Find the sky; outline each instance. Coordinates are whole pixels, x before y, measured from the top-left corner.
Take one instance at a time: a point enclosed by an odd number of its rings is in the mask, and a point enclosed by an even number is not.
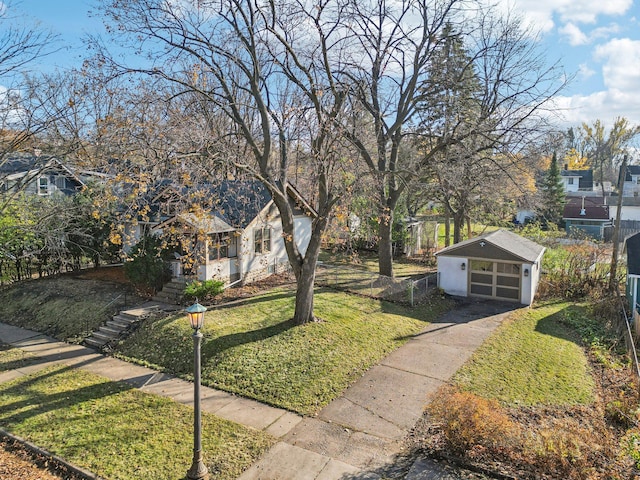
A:
[[[511,9],[540,32],[539,43],[550,63],[560,62],[572,83],[554,100],[561,117],[557,121],[563,126],[579,126],[583,121],[591,124],[598,118],[609,128],[617,117],[625,117],[634,125],[640,125],[640,0],[496,0],[504,10]],[[92,0],[11,0],[11,4],[29,21],[39,21],[41,26],[60,36],[60,51],[38,63],[40,68],[80,66],[86,51],[82,41],[83,36],[103,32],[101,20],[87,14],[92,8]]]

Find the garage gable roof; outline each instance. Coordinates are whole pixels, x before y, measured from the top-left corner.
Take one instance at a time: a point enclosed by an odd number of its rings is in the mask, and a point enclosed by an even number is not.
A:
[[[436,255],[443,255],[480,258],[486,258],[490,259],[494,258],[506,260],[510,257],[527,262],[534,263],[544,251],[544,247],[530,240],[509,231],[500,229],[474,238],[463,241],[439,251]]]

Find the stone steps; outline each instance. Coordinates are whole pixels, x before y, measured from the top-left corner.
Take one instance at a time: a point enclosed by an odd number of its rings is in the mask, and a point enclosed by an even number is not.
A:
[[[184,294],[184,290],[189,281],[185,277],[174,278],[168,283],[163,286],[162,290],[157,293],[153,298],[154,301],[167,304],[179,305],[183,298]]]
[[[84,343],[88,346],[101,350],[107,347],[108,345],[125,337],[134,325],[147,317],[158,314],[161,310],[159,304],[152,304],[145,306],[131,309],[120,312],[114,316],[90,335],[84,339]]]

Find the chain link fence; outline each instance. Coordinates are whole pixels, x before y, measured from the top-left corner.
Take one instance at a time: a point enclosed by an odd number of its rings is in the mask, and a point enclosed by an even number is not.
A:
[[[318,264],[316,275],[316,284],[361,295],[384,300],[407,304],[414,306],[426,297],[429,292],[437,286],[437,278],[435,273],[417,279],[409,278],[401,279],[383,276],[358,268],[324,264]]]

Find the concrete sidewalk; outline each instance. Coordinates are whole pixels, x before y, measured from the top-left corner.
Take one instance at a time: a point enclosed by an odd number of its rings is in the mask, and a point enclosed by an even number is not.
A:
[[[393,470],[402,447],[402,440],[421,416],[429,397],[465,363],[476,349],[517,306],[484,301],[465,301],[462,305],[444,315],[368,371],[339,397],[313,417],[302,417],[287,411],[202,386],[202,409],[218,416],[271,434],[280,440],[262,458],[241,476],[240,480],[299,480],[376,479]],[[22,349],[39,357],[39,363],[24,368],[0,373],[0,383],[57,363],[87,370],[113,380],[126,382],[148,393],[165,396],[185,404],[193,404],[193,387],[191,383],[152,370],[99,354],[88,348],[64,343],[38,333],[0,323],[0,341]],[[456,478],[433,462],[424,461],[414,464],[406,480],[450,479]]]

